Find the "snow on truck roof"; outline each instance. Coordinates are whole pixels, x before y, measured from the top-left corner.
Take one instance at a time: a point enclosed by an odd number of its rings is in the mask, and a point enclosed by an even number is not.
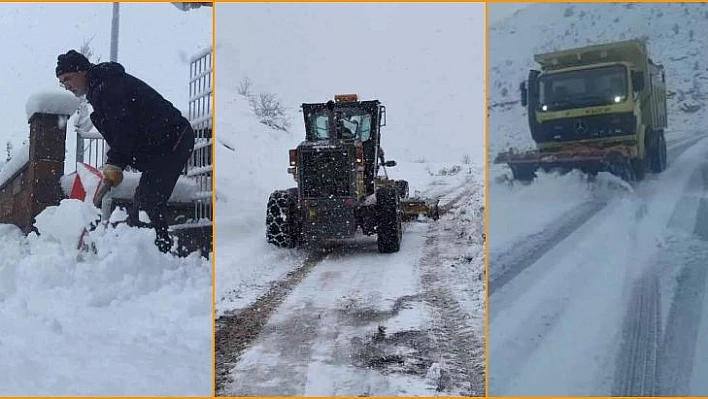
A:
[[[643,41],[636,39],[624,41],[608,43],[563,50],[539,54],[534,55],[534,60],[541,65],[543,69],[548,70],[605,62],[629,62],[642,69],[646,69],[647,52],[646,45]]]

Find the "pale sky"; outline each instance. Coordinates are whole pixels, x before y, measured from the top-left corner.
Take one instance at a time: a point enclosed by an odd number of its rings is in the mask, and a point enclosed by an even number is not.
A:
[[[61,89],[54,74],[57,56],[71,49],[78,49],[84,41],[94,37],[91,43],[95,53],[101,56],[101,61],[108,61],[110,57],[110,40],[112,3],[0,3],[0,25],[4,33],[0,37],[0,49],[3,55],[3,61],[0,65],[3,93],[0,97],[0,107],[3,111],[3,122],[0,126],[0,147],[4,149],[6,140],[11,140],[16,148],[30,134],[24,109],[28,97],[34,93]],[[211,45],[212,8],[205,7],[185,12],[168,3],[121,3],[118,61],[123,64],[127,71],[146,81],[180,109],[187,109],[189,68],[188,60],[190,56]]]

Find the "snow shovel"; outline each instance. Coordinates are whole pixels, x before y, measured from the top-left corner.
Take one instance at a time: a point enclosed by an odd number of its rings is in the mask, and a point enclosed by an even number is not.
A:
[[[111,211],[111,199],[109,193],[112,187],[112,183],[104,178],[99,184],[92,200],[94,206],[101,209],[100,221],[105,227],[109,222]],[[77,249],[82,249],[84,246],[84,239],[89,230],[88,228],[84,228],[78,241]],[[93,224],[90,227],[91,231],[98,226]]]

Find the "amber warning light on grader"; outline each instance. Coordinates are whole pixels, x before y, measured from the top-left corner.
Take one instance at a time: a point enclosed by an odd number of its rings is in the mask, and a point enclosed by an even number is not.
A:
[[[358,100],[358,95],[356,94],[338,94],[333,98],[335,98],[335,102],[357,102]]]

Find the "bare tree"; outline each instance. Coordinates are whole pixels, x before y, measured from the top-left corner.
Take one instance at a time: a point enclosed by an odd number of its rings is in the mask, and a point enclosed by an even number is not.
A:
[[[100,56],[96,56],[90,44],[94,38],[95,34],[91,38],[84,40],[84,41],[79,50],[79,52],[92,62],[94,63],[98,63],[102,60]]]
[[[6,162],[9,162],[12,158],[12,151],[13,147],[11,142],[8,139],[6,146],[7,155]]]
[[[237,89],[238,94],[239,94],[249,99],[252,95],[252,83],[249,77],[244,77],[240,83]]]
[[[249,99],[254,112],[259,118],[261,123],[273,128],[280,130],[287,131],[290,125],[286,118],[285,111],[279,99],[273,93],[262,93],[257,97],[252,97]]]
[[[288,131],[290,124],[286,115],[286,111],[281,102],[274,93],[261,93],[257,95],[253,93],[253,87],[252,82],[249,77],[244,77],[239,84],[237,88],[237,93],[248,99],[250,107],[254,114],[258,117],[260,122],[272,128],[284,131]]]

